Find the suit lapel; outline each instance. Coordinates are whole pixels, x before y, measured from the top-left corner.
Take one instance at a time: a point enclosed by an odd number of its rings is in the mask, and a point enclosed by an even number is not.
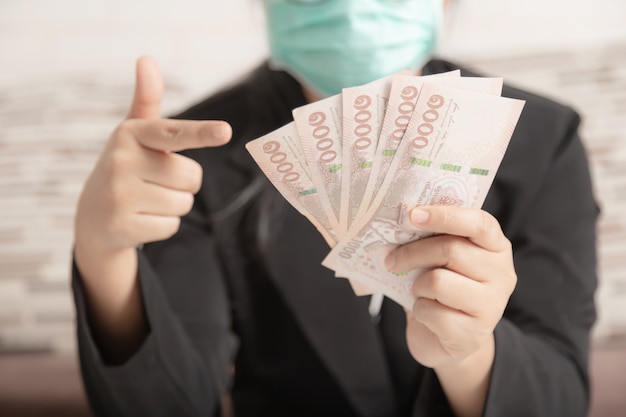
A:
[[[304,217],[289,206],[284,208],[284,215],[280,219],[279,231],[271,241],[272,249],[268,264],[273,280],[288,304],[307,338],[327,366],[329,370],[343,388],[349,399],[362,416],[370,417],[395,414],[396,406],[391,377],[387,364],[383,345],[376,326],[372,324],[367,311],[368,297],[355,297],[347,280],[334,278],[333,273],[320,264],[329,249],[315,229]]]

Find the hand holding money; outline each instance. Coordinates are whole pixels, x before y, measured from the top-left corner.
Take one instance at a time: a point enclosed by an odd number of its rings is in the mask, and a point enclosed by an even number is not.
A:
[[[392,272],[415,270],[423,271],[412,284],[411,292],[416,300],[408,313],[407,342],[412,356],[425,366],[436,368],[458,361],[472,354],[486,344],[501,317],[517,281],[510,242],[503,234],[499,224],[493,216],[479,209],[450,206],[420,206],[410,212],[411,225],[435,234],[430,237],[403,245],[390,252],[385,261],[386,267]]]
[[[457,72],[427,77],[395,76],[362,86],[344,90],[342,94],[294,110],[294,123],[249,143],[247,148],[272,182],[291,204],[314,223],[333,249],[322,264],[336,271],[337,276],[345,277],[374,291],[382,293],[411,311],[414,304],[413,282],[429,267],[407,264],[409,268],[388,270],[384,262],[388,254],[402,245],[429,237],[433,232],[449,233],[417,227],[409,221],[409,214],[415,206],[455,206],[479,208],[486,197],[523,107],[522,101],[499,97],[502,79],[460,77]],[[269,144],[281,143],[281,149],[289,149],[292,155],[272,154]],[[297,182],[291,172],[297,172],[298,179],[307,178],[307,185],[292,188]]]

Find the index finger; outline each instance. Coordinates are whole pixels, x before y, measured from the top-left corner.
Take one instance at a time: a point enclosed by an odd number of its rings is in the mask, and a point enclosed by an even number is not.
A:
[[[471,208],[454,206],[421,206],[413,209],[410,214],[411,223],[422,230],[465,237],[477,245],[491,251],[501,251],[510,247],[510,243],[503,233],[499,223],[492,215],[483,210]]]
[[[228,142],[232,134],[232,127],[226,121],[201,121],[166,119],[152,120],[132,119],[125,122],[136,139],[142,146],[155,150],[170,151],[175,152],[190,149],[219,146]]]

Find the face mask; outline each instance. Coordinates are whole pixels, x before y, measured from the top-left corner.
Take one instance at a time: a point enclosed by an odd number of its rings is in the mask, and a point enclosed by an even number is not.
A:
[[[276,68],[284,69],[301,82],[323,96],[328,96],[340,93],[341,89],[367,83],[405,69],[417,70],[427,62],[434,49],[443,11],[442,0],[289,0],[265,0],[271,58],[270,62]]]

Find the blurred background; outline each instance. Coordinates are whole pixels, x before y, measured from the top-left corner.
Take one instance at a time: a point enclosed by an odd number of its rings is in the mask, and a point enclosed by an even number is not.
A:
[[[73,323],[74,313],[68,281],[74,208],[81,186],[110,132],[125,114],[132,94],[135,59],[141,54],[151,54],[160,62],[166,85],[163,114],[174,113],[247,72],[266,57],[263,16],[257,0],[181,0],[175,1],[71,0],[0,0],[0,415],[88,415],[77,372]],[[626,380],[626,243],[626,2],[622,0],[531,0],[521,1],[485,0],[457,0],[448,16],[440,48],[440,55],[575,107],[584,117],[582,132],[590,155],[597,196],[603,210],[599,231],[600,287],[597,295],[599,319],[594,331],[594,352],[592,360],[595,417],[626,415],[626,403],[621,393]]]

